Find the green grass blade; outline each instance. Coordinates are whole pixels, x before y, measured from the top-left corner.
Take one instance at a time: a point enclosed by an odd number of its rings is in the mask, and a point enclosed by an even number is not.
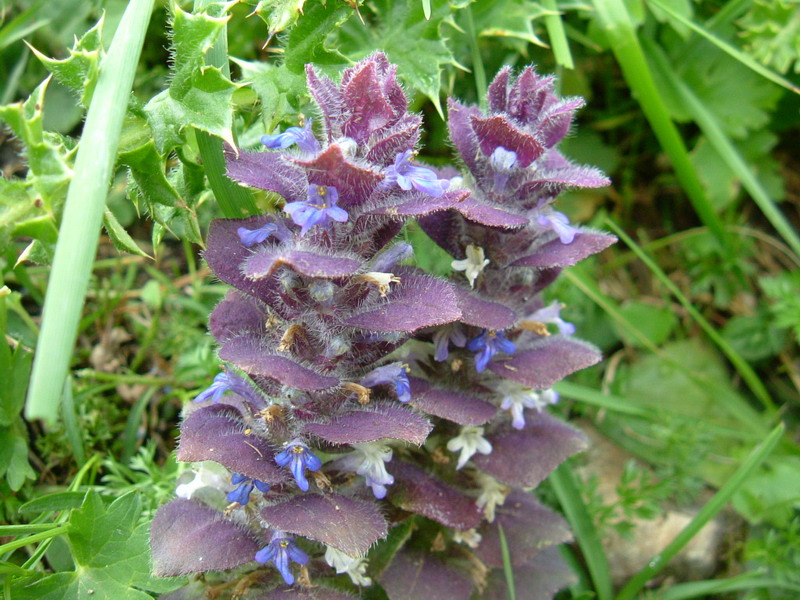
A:
[[[689,87],[673,70],[669,62],[660,49],[654,42],[644,39],[643,43],[648,55],[672,88],[678,95],[706,137],[726,163],[733,173],[737,173],[744,186],[766,217],[796,254],[800,257],[800,236],[770,197],[753,172],[724,131],[715,116],[706,108]]]
[[[482,111],[486,112],[487,108],[487,100],[486,95],[488,87],[486,74],[479,48],[477,32],[475,25],[471,7],[467,6],[464,10],[466,21],[466,32],[471,53],[472,65],[472,69],[475,80],[476,92],[479,105]]]
[[[599,600],[610,600],[613,595],[613,589],[608,562],[596,529],[581,497],[577,483],[568,463],[564,463],[551,473],[549,480],[554,490],[560,504],[574,532],[583,555],[594,585],[594,589]]]
[[[770,588],[785,589],[796,593],[800,592],[800,586],[782,580],[766,577],[761,573],[746,573],[730,578],[682,583],[671,586],[660,595],[660,600],[686,600],[690,598],[707,597],[711,595],[715,595],[751,589]]]
[[[668,156],[678,178],[700,219],[711,231],[730,258],[735,257],[735,251],[721,220],[714,210],[705,192],[699,177],[692,164],[684,143],[657,89],[628,12],[622,0],[593,0],[599,23],[604,30],[627,83],[639,103],[661,146]]]
[[[57,421],[61,396],[77,334],[77,328],[87,289],[98,242],[107,193],[136,68],[155,0],[131,0],[121,20],[109,50],[102,64],[98,82],[87,115],[75,163],[74,175],[69,187],[43,311],[42,329],[37,344],[26,409],[27,419],[41,418],[50,423]]]
[[[574,65],[565,31],[564,24],[556,0],[543,0],[542,4],[551,14],[545,15],[544,19],[549,38],[556,62],[560,65],[568,69],[574,69]]]
[[[679,370],[686,376],[700,385],[714,391],[716,384],[701,373],[694,373],[681,364],[667,356],[631,322],[620,312],[615,301],[602,293],[598,288],[595,282],[582,274],[579,268],[566,269],[562,274],[566,278],[591,299],[622,327],[630,335],[635,338],[646,348]],[[760,413],[738,396],[730,396],[719,390],[719,397],[727,400],[719,404],[720,410],[724,411],[739,422],[748,432],[764,435],[769,431],[767,423]],[[746,363],[745,368],[750,369]]]
[[[69,530],[69,525],[65,525],[53,527],[39,533],[17,539],[2,545],[0,545],[0,556],[6,553],[36,542],[47,540],[65,533]]]
[[[769,393],[754,370],[716,330],[703,316],[649,255],[637,244],[615,223],[610,218],[605,221],[623,241],[682,305],[708,336],[727,357],[739,373],[751,391],[768,411],[774,414],[775,408]]]
[[[607,394],[588,387],[566,381],[561,381],[553,387],[562,397],[574,399],[604,409],[624,414],[646,418],[651,418],[653,415],[652,410],[639,406],[618,396]]]
[[[507,596],[508,600],[516,600],[515,585],[514,580],[513,569],[511,561],[509,549],[502,525],[498,523],[502,558],[504,572],[507,588]]]
[[[782,423],[773,429],[769,436],[755,448],[745,461],[694,518],[673,540],[662,552],[656,555],[648,562],[647,566],[630,579],[617,596],[615,600],[633,600],[649,581],[665,567],[699,532],[703,527],[721,511],[731,498],[741,487],[749,477],[769,456],[782,437],[785,427]]]
[[[195,130],[198,146],[210,187],[224,216],[228,218],[242,218],[259,213],[251,192],[229,179],[226,174],[226,166],[223,150],[222,140],[203,131]],[[226,77],[230,77],[230,68],[227,50],[227,26],[224,26],[214,45],[206,53],[206,63],[219,68]],[[195,0],[195,11],[202,10],[215,0]]]
[[[661,0],[648,0],[648,2],[668,15],[677,22],[687,27],[707,40],[739,62],[763,77],[795,93],[800,94],[800,89],[788,80],[764,66],[747,54],[718,37],[698,24],[678,13]]]
[[[430,20],[431,14],[431,0],[422,0],[423,13],[426,20]]]

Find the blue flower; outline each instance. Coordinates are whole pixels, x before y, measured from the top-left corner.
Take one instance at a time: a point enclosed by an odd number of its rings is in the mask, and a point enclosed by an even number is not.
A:
[[[568,217],[563,213],[553,210],[551,206],[544,204],[544,201],[540,201],[535,211],[538,215],[536,220],[541,227],[553,229],[559,237],[562,244],[570,244],[579,230],[571,225]]]
[[[457,347],[463,348],[467,342],[466,337],[458,323],[442,326],[433,335],[433,340],[435,348],[434,361],[441,362],[447,360],[449,353],[449,344],[451,343]]]
[[[231,377],[231,375],[227,370],[219,373],[215,376],[212,384],[206,389],[200,393],[194,398],[193,402],[200,402],[208,400],[210,398],[215,403],[217,403],[227,391],[231,391],[235,383]]]
[[[309,483],[305,476],[305,470],[306,468],[312,471],[317,471],[321,468],[322,464],[320,459],[310,452],[309,448],[297,439],[294,439],[286,445],[286,449],[275,456],[275,460],[278,465],[282,467],[289,465],[298,486],[302,491],[308,491],[309,487]]]
[[[387,169],[385,182],[396,183],[402,189],[408,191],[412,188],[436,197],[441,197],[451,184],[448,179],[438,179],[436,174],[433,170],[411,164],[410,159],[413,153],[410,149],[402,153],[397,154],[394,164]]]
[[[345,223],[348,219],[348,213],[336,205],[338,201],[338,192],[334,186],[308,185],[308,200],[288,203],[283,210],[290,215],[294,223],[302,227],[301,236],[305,235],[309,229],[317,225],[328,226],[331,220]]]
[[[398,398],[401,402],[406,403],[411,400],[410,381],[409,383],[408,374],[410,370],[408,365],[403,363],[394,363],[373,370],[362,379],[361,384],[366,387],[374,387],[385,384],[393,384]]]
[[[499,145],[493,152],[490,158],[490,162],[495,171],[494,176],[494,191],[500,194],[504,193],[510,173],[517,163],[517,156],[516,152],[508,150]]]
[[[259,480],[253,479],[241,474],[234,473],[231,479],[231,484],[239,486],[227,494],[227,500],[232,503],[235,502],[240,505],[244,505],[248,504],[252,492],[255,487],[263,493],[267,493],[271,487],[268,484]]]
[[[515,345],[504,336],[502,332],[493,331],[484,329],[481,334],[468,342],[467,347],[470,351],[477,352],[475,363],[476,371],[480,372],[485,369],[490,359],[499,351],[509,354],[513,354],[516,350]]]
[[[286,584],[291,586],[294,582],[294,577],[290,569],[291,561],[305,566],[309,561],[308,555],[296,546],[292,536],[288,535],[281,531],[275,531],[269,544],[257,552],[255,556],[256,561],[263,564],[273,561],[275,567],[281,574]]]
[[[311,128],[312,122],[310,118],[306,123],[304,127],[290,127],[283,133],[272,135],[265,135],[261,137],[261,143],[270,149],[284,149],[296,144],[302,151],[310,153],[320,151],[320,146],[318,141],[315,137]]]
[[[255,229],[249,229],[241,227],[236,230],[243,245],[247,247],[251,247],[258,243],[265,241],[268,237],[276,232],[278,228],[276,224],[272,223],[265,223],[262,227]]]

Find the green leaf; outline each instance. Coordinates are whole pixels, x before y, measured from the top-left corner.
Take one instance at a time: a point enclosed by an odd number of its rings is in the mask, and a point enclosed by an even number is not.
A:
[[[224,15],[232,3],[214,3],[198,14],[187,13],[173,4],[171,25],[173,74],[169,88],[155,96],[144,108],[159,154],[164,155],[183,143],[183,133],[186,126],[197,128],[234,145],[231,129],[232,125],[232,96],[237,86],[216,67],[204,65],[204,55],[213,45],[230,17]]]
[[[640,301],[630,301],[623,304],[620,308],[620,313],[629,321],[637,324],[637,331],[655,345],[659,345],[666,341],[679,322],[673,311],[665,307],[657,307]],[[638,339],[628,335],[625,328],[617,326],[618,332],[628,345],[643,347],[642,343]]]
[[[478,35],[482,37],[494,37],[502,39],[516,39],[544,47],[548,46],[539,36],[534,26],[534,22],[548,15],[556,15],[558,14],[548,10],[540,3],[529,0],[503,0],[496,2],[492,0],[480,0],[472,6]]]
[[[766,66],[770,66],[779,72],[785,73],[794,65],[795,72],[800,72],[800,11],[796,0],[756,0],[750,6],[749,12],[737,23],[743,30],[741,34],[745,47],[752,56]]]
[[[366,27],[354,22],[349,26],[347,37],[343,39],[342,49],[351,57],[360,59],[375,50],[383,50],[391,62],[398,65],[398,74],[417,90],[429,98],[441,116],[440,94],[441,88],[441,75],[444,65],[460,66],[455,59],[443,30],[444,23],[454,27],[453,9],[446,0],[432,0],[430,20],[425,18],[422,5],[419,1],[395,2],[388,0],[378,0],[368,5],[376,14],[378,27]]]
[[[135,241],[118,221],[116,217],[110,210],[106,209],[104,212],[103,222],[104,226],[116,249],[121,252],[127,252],[132,254],[150,258],[148,254],[137,245]]]
[[[53,512],[77,508],[81,506],[86,495],[85,492],[70,491],[58,492],[41,496],[33,499],[20,506],[18,510],[20,514],[27,514],[41,512]]]
[[[404,545],[411,535],[415,526],[413,517],[412,516],[390,530],[386,538],[378,542],[374,548],[369,552],[369,573],[375,579],[379,579],[384,570],[388,567],[396,554]]]
[[[18,491],[22,486],[26,479],[36,479],[36,472],[33,470],[28,461],[28,447],[27,440],[23,437],[19,435],[13,437],[11,456],[6,471],[6,476],[9,486],[12,491]]]
[[[303,75],[305,63],[313,63],[332,75],[337,74],[341,67],[347,64],[347,59],[337,50],[331,49],[326,46],[327,38],[330,33],[344,23],[352,14],[352,10],[343,2],[333,0],[324,4],[316,1],[307,7],[303,15],[289,33],[284,53],[284,64],[290,71]]]
[[[16,421],[24,405],[25,396],[32,359],[32,353],[24,350],[21,344],[12,350],[5,336],[5,331],[0,331],[0,379],[3,383],[0,387],[0,426],[9,426]]]
[[[105,53],[102,42],[102,32],[104,24],[104,16],[97,23],[97,24],[86,32],[80,39],[76,41],[67,58],[58,60],[46,56],[34,48],[30,47],[37,58],[56,78],[62,84],[78,92],[82,107],[88,107],[100,73],[100,63]]]
[[[27,180],[30,184],[47,211],[53,213],[59,210],[64,198],[72,173],[68,158],[69,152],[58,137],[46,134],[43,128],[44,97],[50,79],[48,78],[37,87],[26,101],[0,107],[0,122],[5,122],[24,145],[28,166]]]
[[[165,161],[157,150],[153,140],[149,140],[140,147],[120,153],[119,162],[129,167],[129,173],[131,180],[135,183],[142,198],[152,211],[155,204],[159,204],[170,207],[174,207],[179,204],[180,198],[177,192],[167,179],[165,172]]]
[[[303,6],[306,0],[260,0],[253,12],[259,16],[268,26],[268,32],[270,40],[276,34],[295,25],[298,19],[303,12]]]
[[[710,201],[719,213],[729,207],[741,196],[741,173],[735,170],[706,137],[701,136],[691,154],[692,161],[708,191]],[[777,137],[767,129],[753,132],[744,139],[732,142],[732,146],[736,149],[763,187],[766,194],[769,198],[779,201],[785,196],[784,182],[780,172],[780,163],[772,157],[772,151],[778,141]]]
[[[176,589],[186,583],[186,578],[156,579],[150,576],[149,523],[138,524],[141,513],[141,502],[135,493],[127,494],[106,507],[97,492],[89,492],[81,508],[71,513],[67,537],[76,565],[75,571],[50,575],[38,578],[24,578],[16,581],[12,588],[15,599],[64,600],[88,597],[101,600],[147,600],[152,597],[141,590],[163,593]]]
[[[301,110],[301,98],[307,94],[304,76],[290,70],[283,65],[279,66],[269,63],[244,61],[233,59],[240,68],[242,74],[243,82],[249,83],[261,102],[262,113],[266,126],[266,131],[271,132],[282,122],[296,123],[297,117]]]

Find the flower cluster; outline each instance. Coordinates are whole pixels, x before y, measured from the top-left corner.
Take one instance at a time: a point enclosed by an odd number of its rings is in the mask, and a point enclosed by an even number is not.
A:
[[[443,600],[468,600],[476,589],[490,599],[504,595],[499,526],[505,531],[519,582],[536,579],[536,589],[550,595],[569,581],[568,571],[551,546],[571,538],[565,522],[523,491],[535,487],[566,457],[585,448],[584,435],[544,411],[559,398],[550,388],[563,377],[600,360],[596,349],[571,337],[575,328],[560,317],[560,303],[544,304],[540,294],[562,268],[608,246],[615,238],[574,226],[551,205],[565,186],[606,186],[607,180],[595,170],[572,165],[554,148],[568,131],[579,101],[557,99],[550,80],[527,69],[512,83],[510,70],[502,70],[489,88],[490,114],[450,101],[450,135],[468,173],[452,179],[415,161],[421,119],[407,110],[407,100],[386,57],[378,52],[345,71],[338,84],[307,67],[308,86],[322,119],[262,137],[263,152],[228,151],[228,175],[237,182],[280,194],[286,201],[280,212],[212,223],[205,258],[214,273],[233,288],[211,314],[209,325],[227,366],[185,411],[177,455],[180,461],[199,463],[194,480],[180,485],[180,496],[157,511],[151,535],[155,572],[161,575],[264,568],[257,580],[271,599],[283,585],[305,584],[342,574],[360,587],[379,582],[391,600],[408,597],[409,580],[437,590]],[[414,254],[409,244],[394,240],[408,218],[416,218],[431,238],[454,257],[452,279],[442,280],[404,263]],[[368,551],[397,530],[383,549],[395,556],[372,571]],[[205,463],[227,468],[227,479],[211,473]],[[348,594],[328,591],[324,598],[345,600]]]

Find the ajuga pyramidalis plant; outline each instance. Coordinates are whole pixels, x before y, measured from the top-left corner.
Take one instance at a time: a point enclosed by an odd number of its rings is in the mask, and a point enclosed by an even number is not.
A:
[[[508,68],[499,73],[488,90],[489,115],[450,100],[448,129],[464,170],[434,171],[415,162],[421,119],[407,110],[407,100],[385,55],[377,53],[346,70],[338,84],[307,67],[309,90],[320,111],[314,120],[262,138],[263,152],[227,150],[228,176],[242,184],[278,193],[286,202],[281,212],[212,223],[205,258],[216,276],[233,287],[209,318],[225,368],[184,412],[177,459],[196,464],[174,500],[159,509],[152,526],[153,569],[161,576],[206,572],[205,585],[255,598],[340,600],[378,582],[391,600],[505,598],[499,527],[507,537],[519,598],[548,598],[571,579],[554,546],[572,538],[563,518],[537,502],[531,491],[563,460],[587,446],[583,434],[545,411],[559,397],[550,389],[561,377],[599,361],[597,349],[572,337],[575,327],[559,318],[559,303],[544,304],[540,293],[564,268],[612,244],[614,237],[573,226],[552,204],[565,187],[604,187],[608,180],[596,170],[573,165],[556,150],[583,101],[555,97],[552,77],[541,77],[528,67],[515,79]],[[416,218],[427,234],[453,257],[454,276],[446,281],[409,265],[412,247],[395,239],[408,218]]]

